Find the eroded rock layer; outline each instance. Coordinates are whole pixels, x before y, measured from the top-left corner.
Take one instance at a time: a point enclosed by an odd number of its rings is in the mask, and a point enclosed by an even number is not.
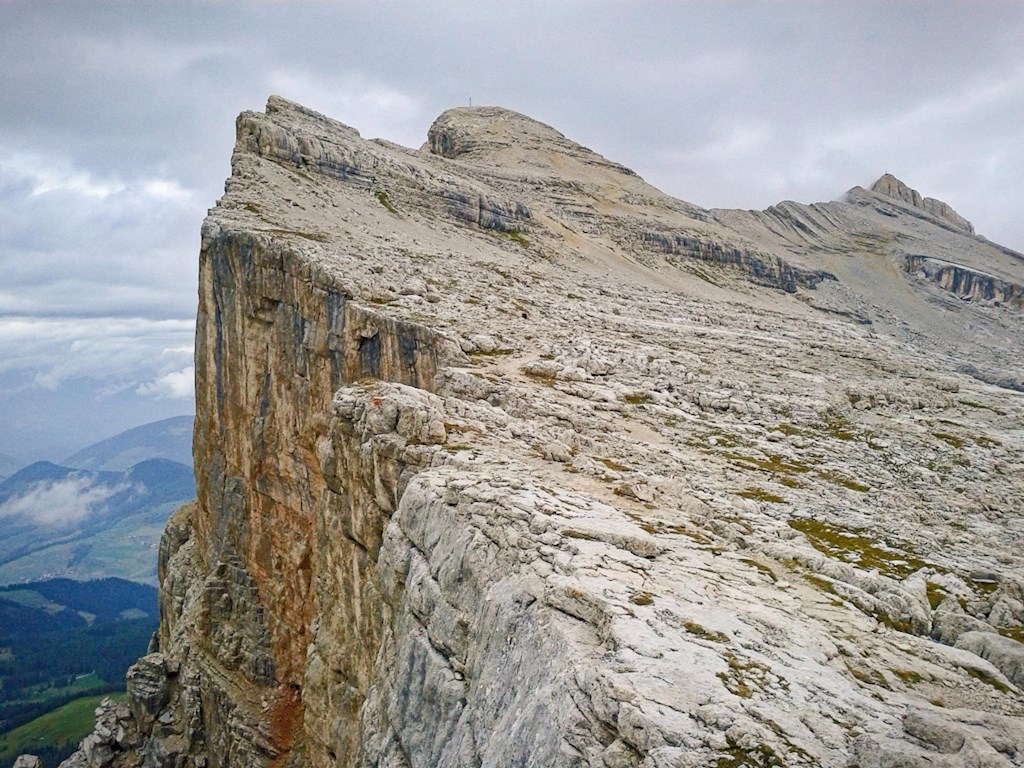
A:
[[[1024,401],[1009,383],[1021,380],[1024,259],[891,183],[815,206],[785,203],[762,212],[706,210],[668,197],[628,171],[522,115],[496,108],[454,109],[439,117],[420,151],[362,139],[355,130],[274,97],[264,113],[243,113],[226,193],[203,226],[197,335],[196,503],[171,519],[160,552],[162,622],[157,644],[129,675],[130,706],[104,705],[98,729],[68,765],[429,767],[436,766],[1024,766]]]

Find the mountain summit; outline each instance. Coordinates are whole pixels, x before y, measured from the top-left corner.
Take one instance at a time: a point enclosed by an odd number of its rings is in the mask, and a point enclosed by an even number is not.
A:
[[[922,197],[918,191],[909,187],[893,175],[886,173],[872,185],[871,190],[902,201],[927,212],[969,233],[974,234],[974,227],[970,222],[961,216],[946,203],[929,197]]]
[[[523,115],[491,107],[451,109],[436,121],[419,151],[376,139],[275,96],[264,111],[241,113],[227,190],[203,224],[196,348],[195,501],[170,519],[160,547],[161,627],[153,649],[128,674],[129,707],[108,703],[76,764],[201,766],[581,766],[629,768],[738,766],[1023,765],[1024,761],[1024,507],[1023,256],[978,237],[894,181],[826,204],[783,202],[764,211],[709,210],[668,196],[625,169]]]

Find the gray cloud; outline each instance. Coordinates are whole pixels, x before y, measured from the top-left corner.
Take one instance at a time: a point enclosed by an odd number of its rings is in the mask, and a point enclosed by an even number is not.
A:
[[[948,201],[985,235],[1010,247],[1024,248],[1020,179],[1024,177],[1018,127],[1024,120],[1024,68],[1019,64],[1024,8],[1017,0],[968,3],[651,2],[640,4],[602,0],[543,2],[406,3],[395,0],[328,2],[33,2],[4,2],[0,31],[0,300],[0,450],[11,452],[7,436],[46,426],[29,412],[56,392],[106,411],[112,424],[126,414],[154,414],[187,394],[188,360],[167,351],[190,346],[199,222],[223,189],[238,111],[261,108],[269,92],[281,93],[352,125],[365,134],[419,147],[433,118],[446,108],[467,102],[501,104],[531,115],[638,172],[668,192],[703,206],[761,208],[780,200],[831,200],[890,171],[924,193]],[[51,442],[67,442],[67,430],[84,438],[90,422],[83,416],[52,431]],[[13,327],[18,321],[38,324],[38,349]],[[109,355],[110,371],[97,364]]]

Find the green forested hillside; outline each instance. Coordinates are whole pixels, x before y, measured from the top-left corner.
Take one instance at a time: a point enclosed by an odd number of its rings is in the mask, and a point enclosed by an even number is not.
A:
[[[0,735],[63,704],[86,695],[123,690],[126,668],[145,652],[157,624],[156,590],[151,587],[118,579],[107,579],[91,582],[75,582],[63,579],[0,588]]]

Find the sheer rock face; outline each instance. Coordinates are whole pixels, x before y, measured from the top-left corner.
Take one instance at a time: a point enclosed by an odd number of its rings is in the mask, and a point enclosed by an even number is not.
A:
[[[970,222],[958,214],[954,209],[944,202],[930,197],[922,197],[918,191],[909,187],[893,175],[886,173],[871,186],[871,191],[879,193],[900,200],[925,211],[969,233],[974,234],[974,227]]]
[[[671,198],[547,126],[499,108],[455,109],[439,117],[420,151],[363,139],[353,130],[275,96],[264,113],[243,113],[226,193],[204,224],[200,266],[195,453],[200,498],[169,521],[160,552],[162,622],[156,647],[129,674],[130,707],[101,716],[125,730],[122,739],[97,736],[68,765],[281,766],[421,766],[1024,765],[1024,698],[1019,687],[1024,630],[1022,403],[1016,392],[983,381],[1021,379],[1021,317],[1014,303],[922,278],[921,254],[1015,285],[1024,284],[1023,257],[871,191],[854,189],[844,201],[808,206],[786,202],[762,212],[706,210]]]

